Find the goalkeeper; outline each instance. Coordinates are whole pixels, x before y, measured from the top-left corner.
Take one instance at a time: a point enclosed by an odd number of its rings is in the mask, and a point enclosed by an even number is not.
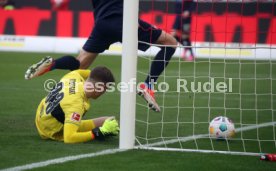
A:
[[[29,67],[25,75],[25,79],[30,79],[56,69],[64,69],[73,70],[81,68],[81,69],[85,69],[89,67],[100,53],[104,52],[113,43],[118,42],[122,42],[123,13],[123,0],[91,0],[94,8],[94,18],[95,24],[93,30],[87,40],[77,58],[77,59],[72,56],[64,56],[55,60],[50,57],[46,57],[39,62]],[[138,46],[139,50],[146,51],[150,47],[150,43],[165,45],[165,46],[160,47],[160,51],[156,55],[153,61],[148,75],[144,82],[139,89],[139,95],[145,98],[151,108],[156,111],[161,111],[155,100],[152,82],[155,83],[168,64],[175,51],[177,44],[177,42],[173,36],[161,30],[154,27],[148,23],[139,19],[137,22],[139,23],[138,34],[139,43]],[[142,42],[148,42],[146,43],[140,43]]]
[[[103,117],[87,120],[82,119],[84,115],[90,106],[89,99],[96,99],[106,92],[108,85],[106,84],[114,82],[114,78],[110,70],[105,67],[96,67],[90,73],[90,70],[76,70],[66,74],[49,94],[40,103],[37,109],[35,121],[38,132],[42,139],[50,139],[60,141],[64,141],[64,143],[78,143],[90,141],[96,139],[103,140],[108,136],[117,135],[119,131],[118,124],[114,117]]]

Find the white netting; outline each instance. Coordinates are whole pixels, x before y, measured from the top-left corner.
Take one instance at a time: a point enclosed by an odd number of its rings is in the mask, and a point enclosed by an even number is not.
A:
[[[188,61],[181,58],[185,46],[180,44],[172,60],[158,80],[158,83],[165,82],[169,84],[169,90],[165,92],[157,92],[155,96],[160,106],[162,111],[158,113],[151,111],[142,99],[137,99],[136,122],[136,144],[140,147],[158,147],[162,150],[168,149],[185,150],[199,150],[203,152],[224,151],[228,153],[238,152],[255,153],[276,151],[276,131],[275,127],[276,121],[276,97],[275,93],[276,81],[276,54],[275,45],[276,27],[274,7],[274,1],[260,2],[250,1],[201,1],[196,3],[196,8],[193,14],[191,29],[192,46],[195,56],[195,61]],[[169,32],[175,15],[172,11],[175,1],[154,1],[140,1],[140,17],[145,20],[158,26]],[[209,123],[214,118],[221,115],[230,118],[234,121],[237,133],[230,141],[220,141],[210,138],[208,132]],[[147,75],[154,55],[159,49],[153,48],[147,51],[147,55],[139,55],[137,76],[139,81],[143,81]],[[219,29],[214,28],[222,18],[229,21],[234,20],[241,21],[219,23],[224,25]],[[177,80],[186,82],[187,86],[178,91],[177,86]],[[256,28],[247,30],[246,26],[248,21],[254,21]],[[224,85],[228,86],[226,92],[219,92],[217,88],[218,84]],[[229,33],[229,24],[236,24],[235,28]],[[143,10],[141,3],[149,6]],[[204,29],[198,27],[201,23],[204,23]],[[228,39],[229,35],[233,35],[233,39]],[[251,6],[251,11],[244,5]],[[204,11],[204,5],[208,10]],[[202,18],[207,18],[205,22]],[[206,92],[204,89],[211,90]]]

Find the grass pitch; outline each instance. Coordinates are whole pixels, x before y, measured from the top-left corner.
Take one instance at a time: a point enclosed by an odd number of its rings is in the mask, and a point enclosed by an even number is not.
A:
[[[166,71],[166,77],[161,76],[158,82],[166,80],[172,87],[168,93],[157,93],[158,102],[161,106],[162,113],[154,113],[146,107],[143,100],[137,97],[136,132],[139,141],[144,144],[148,144],[187,136],[208,133],[208,121],[218,115],[226,115],[234,120],[236,127],[244,127],[250,125],[276,121],[276,97],[274,87],[276,87],[276,63],[265,61],[219,61],[200,60],[195,63],[180,62],[176,59],[171,62]],[[59,80],[67,71],[56,71],[29,81],[24,80],[24,72],[30,64],[39,60],[47,54],[1,52],[0,75],[1,81],[0,88],[1,96],[0,100],[1,106],[0,114],[1,118],[0,130],[0,169],[53,159],[59,157],[95,152],[118,147],[118,136],[105,142],[96,141],[80,144],[65,144],[53,141],[40,139],[35,129],[34,120],[36,108],[40,101],[48,93],[44,90],[43,83],[48,79]],[[146,151],[142,150],[133,150],[109,155],[101,156],[48,166],[33,170],[170,170],[252,170],[275,170],[276,164],[272,162],[261,162],[257,157],[191,153]],[[225,150],[255,152],[276,152],[275,143],[275,127],[269,127],[254,129],[237,134],[234,139],[228,142],[224,141],[215,141],[205,138],[184,142],[179,142],[166,145],[169,147],[184,148]],[[222,81],[226,78],[233,78],[233,92],[224,94],[216,93],[200,93],[186,92],[176,93],[175,79],[182,78],[196,82],[209,80],[209,76],[214,78],[217,82]],[[108,93],[96,101],[91,101],[91,108],[85,118],[92,118],[104,115],[114,115],[119,118],[120,99],[119,92]],[[118,83],[120,79],[120,68],[121,58],[113,56],[99,56],[91,68],[97,65],[105,65],[112,70]],[[143,81],[149,67],[149,58],[140,58],[138,65],[138,80]],[[56,58],[61,54],[49,54]]]

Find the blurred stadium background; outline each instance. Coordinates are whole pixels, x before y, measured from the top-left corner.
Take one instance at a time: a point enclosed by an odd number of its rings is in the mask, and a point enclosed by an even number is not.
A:
[[[276,153],[276,131],[275,124],[238,133],[233,141],[214,141],[207,137],[197,138],[193,137],[188,141],[166,144],[167,140],[183,137],[189,137],[208,133],[208,122],[217,115],[224,115],[233,119],[237,128],[276,122],[276,91],[272,88],[276,87],[276,49],[276,5],[274,0],[258,1],[251,0],[205,1],[199,1],[193,16],[191,35],[196,60],[192,62],[187,62],[180,59],[182,47],[178,48],[174,58],[159,81],[168,81],[174,90],[167,93],[157,93],[158,101],[162,108],[162,113],[158,114],[150,111],[141,99],[137,99],[136,126],[136,135],[138,142],[144,145],[160,142],[157,146],[183,149],[232,151],[262,153]],[[54,5],[62,1],[46,0],[10,0],[10,4],[0,7],[0,66],[1,70],[0,99],[1,107],[0,114],[1,118],[0,131],[0,169],[24,165],[68,156],[100,152],[107,149],[116,149],[118,145],[118,138],[105,142],[95,142],[73,145],[66,145],[60,142],[44,141],[37,135],[33,121],[36,108],[40,99],[47,94],[43,86],[44,81],[50,78],[57,80],[68,71],[56,71],[39,78],[29,81],[24,80],[24,73],[28,66],[46,55],[50,55],[56,58],[65,53],[76,55],[79,51],[94,25],[90,0],[64,0],[62,5],[58,7]],[[197,170],[220,170],[224,169],[239,170],[275,170],[276,164],[260,162],[258,156],[233,156],[218,154],[185,153],[164,151],[130,150],[130,151],[71,161],[63,164],[55,164],[36,169],[43,170],[137,170]],[[175,17],[175,0],[140,0],[140,18],[170,33]],[[233,92],[228,94],[196,93],[191,93],[176,94],[174,82],[176,78],[185,78],[191,81],[208,81],[212,77],[219,81],[224,81],[229,78],[233,78]],[[119,118],[119,92],[108,94],[98,101],[92,102],[92,108],[89,113],[89,117],[98,117],[103,113],[114,114]],[[116,81],[120,80],[121,57],[121,44],[114,45],[97,59],[91,67],[98,65],[106,65],[115,73]],[[139,52],[138,69],[137,74],[138,80],[142,80],[148,70],[152,55],[156,53],[156,48],[151,48],[146,53]]]

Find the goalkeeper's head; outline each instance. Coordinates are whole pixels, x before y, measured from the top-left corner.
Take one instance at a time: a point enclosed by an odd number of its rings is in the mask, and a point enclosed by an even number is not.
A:
[[[87,97],[90,98],[96,99],[106,92],[106,91],[109,87],[114,85],[115,81],[114,77],[112,73],[107,67],[103,66],[97,66],[91,71],[89,76],[85,84],[85,92]]]

